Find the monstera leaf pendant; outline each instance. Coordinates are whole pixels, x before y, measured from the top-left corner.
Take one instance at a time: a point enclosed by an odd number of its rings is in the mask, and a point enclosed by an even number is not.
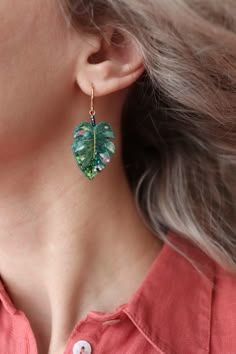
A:
[[[74,137],[74,141],[72,145],[72,150],[77,163],[80,169],[85,175],[88,179],[92,179],[100,172],[104,169],[111,159],[111,154],[115,154],[115,145],[108,139],[115,138],[115,136],[110,124],[106,122],[95,123],[95,117],[91,117],[91,123],[87,122],[82,122],[75,128],[73,136]]]

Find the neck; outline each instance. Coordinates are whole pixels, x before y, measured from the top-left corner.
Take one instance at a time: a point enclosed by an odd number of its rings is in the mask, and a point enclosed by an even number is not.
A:
[[[160,248],[160,243],[145,226],[137,212],[132,194],[129,188],[123,168],[118,137],[117,152],[113,157],[111,163],[94,179],[90,181],[80,172],[73,158],[68,139],[60,139],[58,134],[58,139],[25,155],[21,160],[5,162],[2,174],[0,209],[0,273],[15,306],[23,310],[29,316],[35,335],[39,330],[41,337],[43,332],[41,327],[45,328],[45,338],[40,340],[58,346],[58,341],[67,340],[76,322],[90,310],[111,311],[119,305],[126,302],[141,282]],[[72,136],[67,131],[66,136]],[[127,273],[131,276],[127,280]]]

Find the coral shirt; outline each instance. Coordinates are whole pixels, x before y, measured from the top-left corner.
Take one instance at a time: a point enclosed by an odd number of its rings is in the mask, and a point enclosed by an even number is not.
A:
[[[157,257],[152,264],[143,281],[127,303],[119,306],[112,313],[107,313],[92,311],[88,312],[86,317],[77,323],[68,339],[65,350],[65,354],[79,354],[83,353],[94,354],[204,354],[236,354],[236,276],[230,275],[198,249],[169,231],[167,236],[196,262],[206,277],[194,268],[190,262],[165,243]],[[15,307],[10,298],[2,281],[0,285],[0,354],[37,354],[37,347],[34,335],[29,321],[24,313]]]

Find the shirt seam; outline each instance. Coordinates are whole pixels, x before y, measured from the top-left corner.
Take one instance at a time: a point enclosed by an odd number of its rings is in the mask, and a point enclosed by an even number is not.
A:
[[[134,324],[137,328],[138,327],[141,332],[145,337],[155,348],[156,349],[160,351],[164,354],[165,354],[162,349],[157,346],[154,339],[153,339],[152,335],[149,334],[138,319],[134,316],[127,310],[124,310],[124,311]],[[160,341],[164,348],[164,350],[166,350],[169,352],[166,354],[178,354],[177,352],[164,341],[158,336],[159,341]]]
[[[29,341],[27,336],[25,336],[26,350],[26,354],[30,354],[29,349]]]
[[[209,321],[208,336],[208,354],[212,353],[211,352],[211,345],[212,327],[212,323],[213,319],[212,315],[213,307],[213,299],[216,283],[216,264],[214,264],[214,271],[215,269],[214,275],[212,289],[210,299],[210,307],[209,305],[210,311]]]

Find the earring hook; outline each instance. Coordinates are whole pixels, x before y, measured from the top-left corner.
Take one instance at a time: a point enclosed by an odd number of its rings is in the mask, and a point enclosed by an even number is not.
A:
[[[90,116],[95,116],[96,113],[94,109],[94,86],[92,82],[91,87],[92,90],[91,95],[91,103],[90,110],[89,112]]]

